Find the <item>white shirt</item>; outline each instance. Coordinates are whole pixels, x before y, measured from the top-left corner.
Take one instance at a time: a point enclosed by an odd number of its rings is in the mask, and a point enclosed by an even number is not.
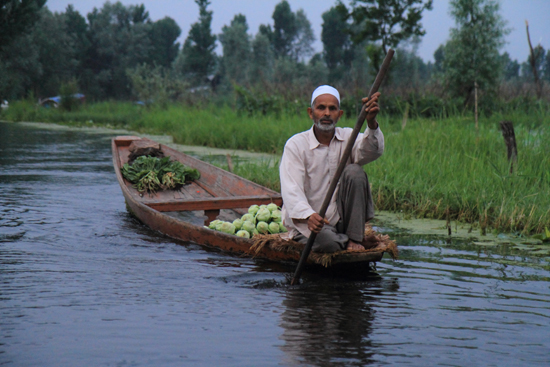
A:
[[[305,236],[309,238],[310,232],[307,227],[307,223],[294,223],[290,218],[305,219],[314,213],[319,213],[324,200],[353,129],[335,127],[335,134],[329,146],[319,143],[313,132],[313,128],[293,136],[286,142],[280,165],[281,192],[283,200],[282,221],[289,231],[289,237],[292,238],[300,232]],[[368,126],[364,134],[359,134],[354,145],[348,164],[353,163],[364,165],[378,159],[384,152],[384,137],[380,129],[372,130]],[[337,209],[336,200],[337,186],[336,190],[328,207],[325,215],[330,224],[335,226],[340,218]]]

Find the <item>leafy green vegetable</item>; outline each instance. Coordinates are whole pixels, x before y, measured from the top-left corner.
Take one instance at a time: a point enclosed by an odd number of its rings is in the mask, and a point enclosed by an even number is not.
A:
[[[259,206],[257,205],[253,205],[249,207],[248,212],[249,213],[254,216],[255,216],[259,209]]]
[[[256,228],[254,223],[250,221],[244,221],[242,227],[242,229],[248,231],[251,235],[253,231]]]
[[[132,165],[124,164],[121,170],[124,177],[133,184],[139,192],[147,191],[153,193],[161,189],[174,189],[186,183],[184,182],[195,180],[200,178],[200,174],[198,170],[188,167],[177,161],[171,161],[169,156],[161,158],[146,156],[141,156],[136,158]]]
[[[255,218],[253,214],[247,213],[248,214],[244,214],[241,219],[243,220],[243,222],[249,221],[250,222],[255,223]]]
[[[250,233],[248,231],[244,230],[239,230],[236,234],[237,236],[246,238],[250,238]]]
[[[243,224],[243,220],[241,219],[235,219],[233,222],[234,227],[235,225],[236,230],[240,230]]]
[[[272,211],[271,216],[271,220],[274,222],[281,222],[282,220],[282,214],[280,210],[276,209],[277,210]]]
[[[222,221],[219,220],[215,220],[211,221],[208,227],[211,229],[216,229],[216,225]]]
[[[267,223],[263,221],[259,221],[257,225],[256,224],[256,228],[259,233],[266,234],[269,232],[269,228],[268,223]]]
[[[207,228],[223,232],[230,234],[234,234],[240,237],[247,238],[251,238],[256,235],[263,234],[274,234],[288,232],[282,222],[281,208],[273,203],[268,205],[253,205],[248,208],[248,213],[244,214],[241,218],[235,219],[232,223],[219,220],[212,221]]]
[[[280,231],[279,223],[275,222],[272,222],[268,224],[268,229],[271,234],[279,233]]]
[[[256,219],[256,221],[262,221],[267,222],[270,220],[271,216],[271,212],[266,208],[260,208],[257,213],[255,217]]]
[[[235,226],[232,223],[228,222],[223,222],[220,228],[220,231],[229,234],[235,234],[236,230]]]
[[[275,203],[271,203],[267,205],[267,209],[269,209],[272,214],[275,210],[279,210],[279,208]]]

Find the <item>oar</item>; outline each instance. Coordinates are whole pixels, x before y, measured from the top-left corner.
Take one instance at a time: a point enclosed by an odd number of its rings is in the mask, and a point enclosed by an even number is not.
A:
[[[350,138],[347,144],[337,169],[332,180],[325,198],[320,210],[319,215],[324,218],[329,205],[341,175],[351,154],[353,146],[366,118],[368,111],[364,103]],[[299,282],[302,271],[317,235],[315,232],[311,232],[311,234],[302,253],[293,277],[291,281],[291,285],[295,285]],[[369,99],[373,94],[377,92],[383,80],[395,51],[390,48],[386,56],[368,95]]]

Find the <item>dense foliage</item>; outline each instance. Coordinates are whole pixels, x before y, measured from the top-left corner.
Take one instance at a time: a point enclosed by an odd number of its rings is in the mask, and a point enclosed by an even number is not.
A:
[[[61,13],[51,13],[42,0],[4,1],[0,11],[3,26],[18,23],[26,27],[9,27],[0,40],[0,100],[28,98],[34,101],[62,94],[60,89],[69,85],[85,95],[87,102],[106,100],[139,101],[143,104],[166,106],[173,102],[195,105],[212,99],[249,113],[264,113],[296,108],[295,101],[306,101],[313,88],[322,83],[330,83],[340,89],[346,110],[352,112],[358,109],[357,103],[371,83],[378,64],[388,47],[398,48],[391,71],[383,87],[384,94],[392,96],[392,101],[385,103],[386,113],[429,116],[446,116],[471,107],[468,103],[474,83],[480,86],[479,105],[482,112],[493,113],[511,101],[536,95],[533,80],[534,70],[543,82],[543,91],[547,91],[550,78],[550,54],[540,45],[534,45],[533,57],[520,62],[498,52],[505,32],[496,1],[490,0],[454,0],[451,4],[456,22],[449,41],[434,53],[435,62],[426,62],[416,55],[415,48],[425,31],[421,24],[423,14],[431,9],[432,0],[363,0],[346,3],[338,2],[322,14],[322,52],[314,54],[312,44],[316,39],[303,9],[294,10],[288,1],[282,0],[274,7],[271,24],[261,24],[256,31],[250,30],[245,15],[237,14],[218,36],[212,33],[211,24],[214,16],[208,0],[196,0],[200,17],[191,27],[182,48],[176,41],[182,32],[180,27],[170,16],[153,22],[143,5],[124,5],[120,2],[108,2],[83,16],[70,5]],[[550,94],[544,92],[541,98],[546,100]],[[214,52],[219,43],[221,54]]]
[[[451,87],[452,93],[463,98],[467,101],[471,98],[476,84],[480,89],[493,91],[497,85],[502,73],[503,64],[499,54],[500,49],[504,44],[504,36],[507,32],[505,25],[499,14],[499,4],[494,0],[454,0],[450,2],[451,12],[457,23],[457,28],[451,29],[451,37],[444,50],[443,59],[443,66],[446,82]]]

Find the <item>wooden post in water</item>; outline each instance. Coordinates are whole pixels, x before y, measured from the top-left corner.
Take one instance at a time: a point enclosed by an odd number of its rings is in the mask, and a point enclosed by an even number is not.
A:
[[[510,164],[510,174],[514,173],[513,172],[514,163],[517,162],[517,147],[516,143],[515,134],[512,122],[503,120],[499,123],[505,143],[507,147],[507,152],[508,160]]]
[[[233,173],[234,168],[233,165],[231,157],[229,153],[227,153],[226,156],[226,158],[228,166],[228,171],[232,173]]]

